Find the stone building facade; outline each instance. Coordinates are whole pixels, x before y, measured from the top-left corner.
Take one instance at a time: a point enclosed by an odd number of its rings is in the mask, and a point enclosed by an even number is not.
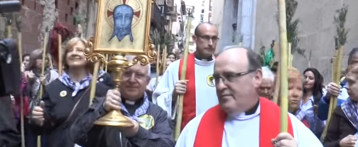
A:
[[[46,13],[53,13],[44,17],[44,6],[48,4],[43,0],[22,0],[23,8],[21,12],[22,20],[22,26],[23,42],[24,52],[27,53],[35,49],[42,47],[42,41],[43,23],[49,24],[49,26],[53,24],[57,17],[59,21],[70,29],[75,31],[76,23],[76,19],[79,7],[80,7],[80,0],[54,0],[55,4],[55,9],[50,10]],[[45,18],[48,22],[43,22]],[[13,34],[16,34],[16,30],[15,30]]]
[[[24,52],[27,53],[42,46],[42,35],[45,29],[45,28],[49,27],[51,30],[56,19],[66,26],[71,30],[75,31],[78,23],[82,25],[84,37],[89,37],[93,36],[95,32],[95,28],[97,5],[97,0],[21,0],[23,7],[21,13],[23,24],[22,28],[23,38],[23,42]],[[152,14],[151,29],[156,30],[160,30],[163,28],[171,28],[171,22],[176,20],[176,11],[174,11],[174,7],[173,0],[165,0],[161,4],[157,4],[155,0],[152,6]],[[15,26],[13,32],[14,36],[16,33]],[[168,29],[167,31],[172,31]]]
[[[298,4],[295,16],[293,17],[300,19],[299,28],[299,34],[300,40],[299,47],[305,50],[305,56],[294,54],[293,66],[302,71],[308,66],[310,51],[311,53],[311,67],[317,68],[325,78],[325,83],[330,82],[331,80],[331,59],[335,52],[335,46],[334,37],[336,29],[333,18],[337,9],[341,8],[343,2],[348,5],[348,9],[346,28],[349,29],[347,44],[346,43],[344,57],[342,67],[346,67],[348,54],[351,49],[358,46],[358,18],[356,15],[357,11],[354,7],[358,5],[358,1],[354,0],[328,1],[326,0],[296,0]],[[233,31],[228,28],[235,22],[227,21],[226,20],[235,18],[237,25],[236,37],[243,36],[243,44],[245,47],[249,47],[258,51],[261,46],[269,47],[272,40],[279,41],[279,33],[277,19],[278,7],[277,0],[266,0],[258,2],[255,0],[229,0],[225,1],[214,1],[213,15],[213,23],[218,26],[221,34],[220,45],[217,46],[219,51],[223,46],[235,44],[238,42],[231,42],[229,37],[222,34],[233,33]],[[237,7],[233,5],[237,3]]]

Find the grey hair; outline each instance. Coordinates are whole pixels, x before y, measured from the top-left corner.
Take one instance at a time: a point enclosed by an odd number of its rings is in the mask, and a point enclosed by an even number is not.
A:
[[[265,66],[263,68],[262,66],[262,71],[263,79],[268,79],[274,81],[275,77],[275,76],[269,67]]]
[[[137,56],[134,55],[126,55],[125,58],[130,62],[134,61],[132,60]],[[148,75],[150,78],[151,74],[151,65],[149,64],[145,65],[148,67]]]

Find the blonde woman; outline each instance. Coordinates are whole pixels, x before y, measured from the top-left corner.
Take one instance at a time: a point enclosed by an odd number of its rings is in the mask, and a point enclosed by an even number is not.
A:
[[[87,47],[87,44],[85,40],[76,37],[69,40],[65,48],[63,58],[64,72],[61,77],[60,77],[48,85],[47,86],[40,106],[36,106],[32,112],[33,118],[33,123],[37,128],[37,130],[46,130],[47,140],[47,147],[71,147],[75,146],[74,142],[68,138],[69,127],[78,116],[88,108],[89,104],[90,85],[92,77],[91,74],[92,64],[86,60],[84,52]],[[97,83],[96,92],[96,96],[105,96],[108,87],[101,83]]]
[[[315,129],[316,126],[321,126],[323,122],[319,121],[319,120],[314,113],[313,108],[314,107],[312,107],[308,109],[301,109],[302,100],[303,96],[303,83],[302,76],[299,71],[295,68],[288,68],[288,95],[289,100],[288,98],[289,105],[288,103],[289,108],[288,111],[294,115],[306,125],[306,126],[312,130],[316,130]]]

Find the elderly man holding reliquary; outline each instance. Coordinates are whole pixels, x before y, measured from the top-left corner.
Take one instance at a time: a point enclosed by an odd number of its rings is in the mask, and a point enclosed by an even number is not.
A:
[[[171,147],[175,145],[173,138],[172,130],[170,129],[166,111],[149,101],[150,96],[145,92],[148,81],[149,65],[145,67],[138,64],[131,67],[123,73],[122,80],[119,90],[117,89],[109,90],[105,98],[95,98],[94,101],[93,107],[76,120],[71,129],[71,136],[75,141],[78,144],[84,147]],[[112,109],[120,110],[131,120],[134,125],[133,127],[120,127],[100,126],[94,125],[94,122]]]
[[[154,45],[152,45],[149,34],[152,2],[147,0],[138,0],[134,1],[124,0],[100,0],[98,4],[96,31],[93,45],[86,53],[87,58],[91,61],[96,62],[94,68],[94,77],[98,72],[99,62],[107,63],[108,70],[112,75],[116,88],[108,91],[105,97],[97,97],[91,95],[90,108],[78,118],[76,120],[71,127],[69,135],[73,139],[75,143],[83,147],[174,147],[175,143],[173,137],[173,133],[169,126],[168,114],[160,107],[150,102],[151,95],[146,93],[146,87],[150,80],[150,64],[155,58]],[[106,61],[105,54],[116,55],[110,58],[110,61]]]

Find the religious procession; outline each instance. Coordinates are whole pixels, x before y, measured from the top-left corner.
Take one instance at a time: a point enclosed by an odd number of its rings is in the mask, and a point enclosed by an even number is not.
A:
[[[349,6],[343,3],[334,13],[334,34],[331,38],[334,56],[330,58],[331,72],[330,78],[325,77],[322,71],[311,64],[311,52],[307,64],[302,71],[293,66],[296,61],[294,51],[299,51],[300,42],[298,28],[299,20],[293,17],[298,4],[295,0],[277,0],[277,23],[279,38],[271,40],[268,50],[264,46],[258,50],[248,46],[244,35],[238,38],[233,37],[234,42],[220,47],[225,41],[222,36],[230,36],[219,27],[209,20],[192,25],[197,19],[194,7],[185,6],[185,1],[179,1],[181,20],[186,19],[183,30],[182,50],[175,50],[166,43],[171,36],[163,34],[159,43],[151,33],[153,17],[162,5],[153,0],[87,0],[96,6],[93,10],[97,15],[93,19],[95,24],[92,30],[88,30],[80,23],[71,26],[61,20],[63,1],[53,3],[58,14],[51,27],[45,27],[41,40],[41,47],[27,51],[26,40],[32,38],[24,37],[27,19],[14,14],[29,10],[29,0],[0,1],[0,12],[6,17],[5,35],[0,41],[0,147],[240,147],[357,147],[358,109],[358,48],[344,48],[351,32],[346,23]],[[73,4],[76,10],[82,4],[69,0],[67,5]],[[240,26],[234,22],[232,32],[240,31]],[[167,5],[175,2],[167,0],[163,4]],[[88,31],[92,31],[93,35],[86,38]],[[347,64],[343,64],[346,52]],[[206,0],[198,2],[204,6]]]

